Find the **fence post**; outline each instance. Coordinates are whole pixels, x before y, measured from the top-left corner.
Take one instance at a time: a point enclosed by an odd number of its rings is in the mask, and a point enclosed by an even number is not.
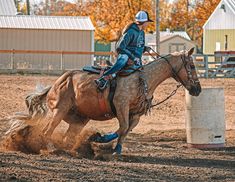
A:
[[[208,70],[208,55],[204,55],[204,59],[205,69],[205,77],[208,78],[209,77]]]
[[[115,58],[114,57],[115,55],[113,51],[112,51],[110,55],[111,57],[111,63],[114,64]]]
[[[11,56],[11,69],[14,70],[15,69],[14,62],[14,49],[12,49]]]
[[[61,51],[61,59],[60,68],[63,72],[64,67],[63,60],[63,51]]]

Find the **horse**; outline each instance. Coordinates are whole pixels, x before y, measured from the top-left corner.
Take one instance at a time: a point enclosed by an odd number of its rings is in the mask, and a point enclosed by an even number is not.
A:
[[[144,65],[142,71],[137,71],[127,76],[118,76],[116,79],[117,85],[113,99],[113,104],[116,110],[116,114],[113,113],[109,100],[109,96],[110,88],[106,88],[103,92],[99,91],[94,81],[99,76],[96,74],[92,74],[82,70],[76,70],[68,71],[58,78],[52,86],[45,89],[39,94],[26,96],[26,104],[32,117],[45,117],[50,109],[52,114],[52,118],[43,129],[44,135],[49,139],[58,125],[63,120],[70,125],[64,135],[64,139],[72,139],[77,136],[88,122],[90,120],[97,120],[101,121],[110,119],[116,117],[119,123],[119,128],[115,132],[106,134],[98,137],[97,142],[102,142],[107,143],[117,138],[117,143],[114,149],[114,154],[121,154],[124,140],[130,131],[138,125],[141,116],[145,113],[146,108],[150,107],[149,102],[153,97],[153,94],[158,85],[167,79],[171,77],[184,86],[188,90],[190,95],[197,96],[201,93],[201,86],[196,71],[192,56],[194,48],[187,51],[176,52],[160,58]],[[100,97],[102,97],[107,107],[106,112],[100,107]],[[147,89],[143,86],[147,85]]]

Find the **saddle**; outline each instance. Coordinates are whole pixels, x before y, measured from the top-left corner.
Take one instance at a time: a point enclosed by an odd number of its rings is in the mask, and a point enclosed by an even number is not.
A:
[[[136,71],[140,70],[143,67],[139,66],[138,66],[134,64],[130,65],[126,65],[122,70],[117,73],[117,75],[122,76],[127,76],[135,72]],[[102,75],[102,73],[103,73],[111,68],[111,66],[108,66],[104,68],[97,66],[85,66],[84,68],[83,66],[83,71],[86,71],[93,74],[97,74]]]
[[[114,78],[109,80],[109,85],[110,89],[108,97],[109,102],[112,112],[112,114],[111,116],[107,115],[107,118],[112,118],[112,115],[115,116],[116,116],[116,110],[113,101],[113,99],[115,92],[117,84],[116,77]],[[130,65],[128,65],[124,67],[121,71],[116,74],[119,76],[127,76],[135,72],[136,71],[140,70],[142,68],[141,66],[137,66],[134,64]],[[96,66],[85,66],[84,68],[83,66],[83,71],[84,71],[88,72],[92,74],[96,74],[103,75],[103,73],[111,68],[111,66],[108,66],[104,68]],[[107,107],[104,100],[102,91],[99,91],[98,97],[99,101],[99,104],[102,111],[103,109],[103,113],[106,113],[107,111]]]

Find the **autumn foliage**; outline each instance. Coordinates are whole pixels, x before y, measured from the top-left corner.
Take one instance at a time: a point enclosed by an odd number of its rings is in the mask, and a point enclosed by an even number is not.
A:
[[[85,1],[79,0],[74,4],[66,2],[67,1],[50,0],[50,6],[44,5],[41,11],[36,11],[40,14],[44,15],[48,15],[48,11],[50,15],[69,16],[90,16],[91,19],[96,29],[95,32],[95,39],[101,41],[105,42],[109,42],[117,39],[120,35],[125,25],[133,21],[136,13],[140,10],[145,10],[149,12],[151,19],[155,20],[155,0],[99,0]],[[221,0],[176,0],[171,4],[164,0],[160,0],[160,29],[164,31],[167,27],[172,31],[185,31],[188,33],[192,40],[196,42],[200,47],[202,36],[202,27],[220,1]],[[155,32],[155,23],[151,23],[151,24],[147,30],[147,32]]]

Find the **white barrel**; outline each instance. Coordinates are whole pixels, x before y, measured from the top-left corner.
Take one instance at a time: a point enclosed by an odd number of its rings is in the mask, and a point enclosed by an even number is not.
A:
[[[186,124],[187,142],[189,147],[200,148],[204,148],[223,147],[225,142],[225,115],[224,96],[224,92],[223,88],[203,88],[202,91],[198,97],[190,96],[187,90],[186,93]]]

